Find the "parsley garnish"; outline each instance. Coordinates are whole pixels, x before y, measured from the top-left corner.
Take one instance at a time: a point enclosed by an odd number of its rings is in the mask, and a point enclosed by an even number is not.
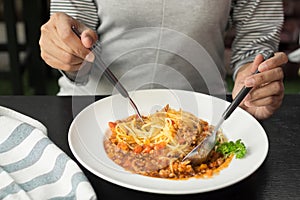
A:
[[[216,151],[221,153],[226,157],[227,157],[232,154],[235,154],[236,156],[236,158],[243,158],[246,154],[247,151],[245,146],[243,142],[241,142],[241,139],[240,139],[235,142],[231,141],[222,143],[223,144],[218,144]]]

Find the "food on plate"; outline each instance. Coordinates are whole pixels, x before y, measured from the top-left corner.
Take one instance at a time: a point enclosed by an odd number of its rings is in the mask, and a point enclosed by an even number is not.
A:
[[[104,142],[104,147],[109,158],[125,169],[131,172],[147,176],[172,179],[185,179],[193,177],[210,177],[215,174],[228,165],[233,157],[232,153],[236,153],[244,144],[240,141],[235,149],[232,147],[235,143],[228,142],[220,130],[217,134],[217,144],[208,157],[203,163],[196,165],[189,160],[182,161],[183,158],[212,131],[213,127],[207,122],[198,118],[194,115],[181,109],[177,110],[173,109],[166,105],[163,109],[147,116],[143,116],[143,122],[134,115],[122,120],[118,120],[114,122],[109,122],[109,129],[106,140]],[[237,151],[229,151],[233,149]]]
[[[247,150],[243,142],[242,143],[241,139],[240,139],[235,142],[231,141],[222,143],[223,144],[216,144],[217,148],[216,147],[216,151],[222,153],[225,157],[230,156],[234,154],[236,155],[236,158],[242,158],[246,155],[247,151]]]

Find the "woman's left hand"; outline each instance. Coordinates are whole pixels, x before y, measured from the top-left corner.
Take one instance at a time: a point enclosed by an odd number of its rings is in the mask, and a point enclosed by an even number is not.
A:
[[[243,86],[249,87],[253,87],[253,88],[241,103],[240,106],[245,110],[251,114],[256,118],[261,120],[270,117],[281,105],[284,95],[284,86],[283,82],[284,74],[281,66],[286,63],[287,63],[288,59],[285,53],[281,52],[277,52],[275,56],[265,61],[261,54],[257,55],[255,59],[252,63],[247,64],[240,68],[237,74],[235,84],[232,93],[234,99]],[[256,74],[252,74],[258,69],[261,73]]]

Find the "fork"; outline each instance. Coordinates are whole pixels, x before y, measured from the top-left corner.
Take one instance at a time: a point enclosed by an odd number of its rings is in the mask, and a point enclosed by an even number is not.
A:
[[[217,124],[214,128],[211,134],[209,135],[193,149],[184,157],[182,161],[185,161],[186,159],[190,159],[192,163],[197,164],[204,162],[211,151],[214,147],[216,143],[217,137],[217,133],[222,124],[232,113],[239,105],[252,88],[253,87],[246,87],[244,86],[233,101],[232,102],[227,108],[222,115],[221,118]],[[274,56],[274,52],[268,52],[267,56],[266,54],[265,60],[266,60]],[[257,68],[257,70],[254,74],[260,73]]]
[[[119,81],[112,72],[105,64],[102,59],[98,56],[98,60],[97,65],[104,75],[115,87],[118,91],[123,97],[128,99],[131,106],[134,110],[137,115],[142,122],[144,122],[142,116],[139,111],[139,110],[135,103],[129,95],[129,94],[122,84]],[[72,26],[71,29],[80,39],[81,35],[80,33],[75,26]],[[95,51],[99,49],[96,48],[100,45],[99,41],[97,41],[96,44],[94,44],[92,48],[90,48],[91,51]]]

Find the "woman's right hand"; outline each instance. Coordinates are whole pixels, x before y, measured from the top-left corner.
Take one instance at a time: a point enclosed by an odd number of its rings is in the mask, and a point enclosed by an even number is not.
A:
[[[78,21],[64,13],[54,13],[50,18],[48,22],[44,24],[41,28],[41,36],[39,41],[41,52],[41,56],[46,63],[52,67],[58,69],[68,72],[78,71],[81,65],[85,58],[90,52],[89,48],[97,41],[98,37],[95,31],[94,31]],[[72,30],[72,26],[78,29],[81,34],[81,40]]]

